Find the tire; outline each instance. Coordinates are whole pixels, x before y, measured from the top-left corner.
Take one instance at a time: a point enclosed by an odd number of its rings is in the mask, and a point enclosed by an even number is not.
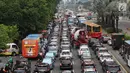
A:
[[[12,52],[12,56],[16,56],[17,55],[16,52]]]

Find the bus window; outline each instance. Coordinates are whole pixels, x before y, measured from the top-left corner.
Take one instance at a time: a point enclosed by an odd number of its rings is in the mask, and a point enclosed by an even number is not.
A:
[[[87,31],[91,32],[91,26],[87,26]]]
[[[100,27],[93,27],[93,31],[96,32],[100,32]]]

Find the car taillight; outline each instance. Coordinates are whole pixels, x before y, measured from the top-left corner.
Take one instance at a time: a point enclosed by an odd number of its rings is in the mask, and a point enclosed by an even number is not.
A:
[[[110,73],[108,70],[107,73]]]
[[[59,65],[62,66],[62,64]]]
[[[118,71],[118,73],[123,73],[120,71]]]
[[[51,68],[47,68],[47,71],[51,70],[49,69]]]

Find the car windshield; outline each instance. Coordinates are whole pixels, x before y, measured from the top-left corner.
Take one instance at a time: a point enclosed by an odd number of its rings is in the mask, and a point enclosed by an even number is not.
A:
[[[112,58],[112,56],[110,55],[105,55],[100,57],[104,58]]]
[[[63,52],[62,55],[70,54],[70,52]]]
[[[49,51],[57,51],[57,49],[55,48],[49,48]]]
[[[112,72],[116,72],[120,70],[120,67],[118,66],[108,66],[108,70]]]
[[[88,64],[90,65],[85,65],[84,68],[86,69],[90,68],[94,68],[94,65],[92,64]]]
[[[86,48],[81,48],[81,51],[86,51],[88,49]]]
[[[108,52],[108,50],[99,50],[99,52]]]
[[[83,73],[98,73],[95,71],[86,71]]]

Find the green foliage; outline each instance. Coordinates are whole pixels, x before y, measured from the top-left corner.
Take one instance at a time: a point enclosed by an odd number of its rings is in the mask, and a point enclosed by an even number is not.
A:
[[[125,40],[130,40],[130,35],[125,34]]]
[[[0,25],[0,48],[5,48],[7,43],[10,43],[17,39],[19,35],[18,32],[17,26],[13,25],[15,26],[8,26],[1,24]]]
[[[114,33],[113,28],[111,27],[107,28],[104,30],[108,33]],[[122,29],[118,29],[118,32],[122,32]]]
[[[17,24],[19,31],[19,32],[21,36],[19,37],[23,38],[30,33],[36,33],[41,30],[45,28],[46,28],[46,26],[51,19],[54,14],[56,6],[59,1],[60,0],[1,0],[0,3],[0,16],[1,16],[0,20],[0,24],[10,25],[10,24],[14,25]]]

